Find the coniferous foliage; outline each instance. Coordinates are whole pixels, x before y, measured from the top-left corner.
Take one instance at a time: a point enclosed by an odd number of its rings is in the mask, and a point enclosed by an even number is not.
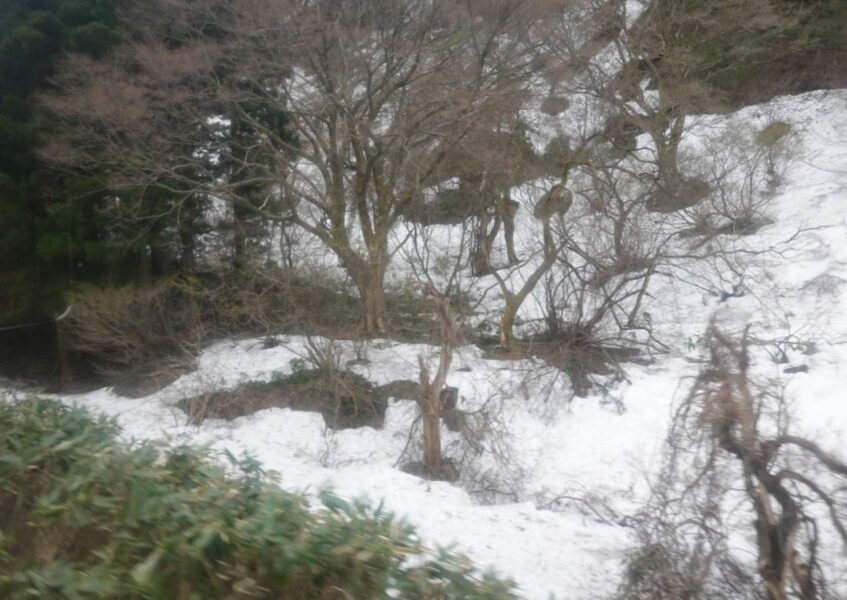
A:
[[[99,277],[109,264],[98,233],[100,225],[89,200],[70,205],[53,203],[54,193],[71,194],[79,182],[63,181],[44,168],[34,151],[40,127],[34,119],[32,95],[47,86],[56,57],[62,50],[83,53],[94,58],[102,56],[116,40],[118,20],[116,9],[121,0],[44,0],[37,2],[9,0],[4,2],[0,14],[0,248],[0,324],[12,323],[28,318],[38,318],[58,308],[62,281]]]

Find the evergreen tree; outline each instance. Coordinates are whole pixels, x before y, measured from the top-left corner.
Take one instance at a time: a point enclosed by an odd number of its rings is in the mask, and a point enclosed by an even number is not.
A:
[[[75,279],[97,279],[110,270],[108,252],[100,247],[104,243],[92,198],[72,204],[56,204],[50,199],[80,185],[78,180],[63,181],[58,175],[46,171],[35,157],[34,150],[39,129],[33,114],[33,94],[48,86],[54,60],[62,50],[84,53],[95,58],[103,55],[117,39],[116,7],[121,0],[5,0],[0,9],[0,139],[0,249],[0,325],[39,318],[56,310],[61,304],[60,295],[65,282]]]

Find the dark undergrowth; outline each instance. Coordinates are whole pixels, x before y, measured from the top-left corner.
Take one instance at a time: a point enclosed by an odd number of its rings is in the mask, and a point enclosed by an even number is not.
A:
[[[149,287],[87,288],[79,291],[66,318],[58,324],[60,362],[68,380],[61,391],[79,391],[110,385],[119,396],[140,397],[152,394],[195,368],[195,358],[206,345],[223,337],[264,336],[269,340],[278,334],[316,335],[332,339],[365,339],[365,335],[358,326],[359,301],[345,292],[342,286],[305,278],[280,269],[246,273],[233,271],[184,274]],[[250,382],[230,391],[213,391],[182,401],[181,406],[195,424],[206,418],[235,418],[274,406],[321,412],[330,428],[369,426],[381,427],[386,401],[366,382],[349,373],[317,370],[290,375],[268,383]],[[592,390],[591,376],[607,374],[632,357],[630,348],[615,348],[565,335],[550,335],[518,341],[517,348],[504,355],[497,339],[464,327],[459,338],[503,359],[536,356],[571,376],[579,396]],[[405,342],[437,342],[437,324],[431,308],[416,288],[387,290],[390,325],[387,337]],[[450,304],[458,318],[472,312],[473,299],[457,295]]]
[[[134,286],[107,288],[82,287],[69,300],[72,308],[56,327],[61,369],[61,392],[77,392],[109,385],[121,396],[142,397],[163,388],[181,375],[194,369],[195,358],[206,345],[221,338],[267,336],[280,334],[313,335],[336,339],[362,339],[368,336],[360,327],[360,302],[339,284],[310,278],[280,269],[266,269],[253,271],[209,271],[182,274],[146,287]],[[437,325],[430,306],[425,302],[419,289],[386,289],[390,326],[386,335],[401,342],[433,342]],[[469,310],[470,299],[456,297],[453,302],[457,309]],[[248,390],[250,396],[257,396],[261,390]]]

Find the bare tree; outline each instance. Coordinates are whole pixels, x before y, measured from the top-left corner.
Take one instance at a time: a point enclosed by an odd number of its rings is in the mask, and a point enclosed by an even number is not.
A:
[[[656,504],[642,525],[656,534],[645,547],[679,550],[666,565],[652,564],[653,572],[634,587],[640,593],[627,597],[656,598],[711,597],[763,597],[770,600],[834,598],[839,593],[827,587],[827,577],[842,575],[845,567],[843,549],[847,542],[847,503],[843,494],[847,483],[847,463],[811,440],[791,433],[791,420],[782,395],[771,386],[758,386],[750,376],[752,357],[747,329],[738,341],[722,333],[713,323],[705,338],[711,359],[676,412],[669,441],[669,458],[658,488],[663,506]],[[732,527],[739,527],[752,514],[753,520],[751,533],[757,555],[756,580],[746,576],[744,563],[728,551],[726,541]],[[669,579],[671,571],[692,560],[699,560],[698,578],[676,578],[676,582],[687,582],[666,595],[656,586]],[[679,544],[693,524],[706,543],[698,548]],[[740,492],[750,511],[734,516],[728,508]],[[740,589],[727,588],[729,581]]]
[[[512,287],[505,278],[494,272],[496,278],[504,297],[505,303],[499,326],[500,343],[503,348],[512,351],[516,350],[516,341],[514,331],[515,322],[518,312],[526,299],[535,289],[539,281],[553,266],[561,245],[554,236],[552,227],[554,216],[560,220],[570,208],[574,196],[565,186],[564,182],[559,182],[541,197],[534,208],[533,215],[540,223],[542,227],[541,261],[535,265],[533,269],[520,285]]]
[[[380,1],[220,0],[216,10],[190,10],[178,0],[159,0],[160,4],[144,11],[158,12],[169,22],[166,30],[184,32],[178,40],[144,39],[144,31],[121,45],[109,60],[97,64],[78,57],[67,59],[56,81],[63,94],[45,100],[63,131],[46,146],[43,154],[66,164],[96,166],[113,172],[113,185],[172,181],[176,190],[202,191],[267,218],[294,223],[322,241],[352,278],[362,300],[363,324],[368,331],[385,331],[387,324],[383,279],[396,248],[389,234],[424,183],[467,132],[513,112],[534,65],[525,47],[532,27],[530,7],[514,0],[469,1],[425,0]],[[282,129],[265,117],[272,110],[284,111],[286,120]],[[238,122],[242,147],[235,153],[229,131]],[[215,167],[224,155],[231,165],[225,178]]]
[[[621,156],[636,152],[651,155],[641,170],[652,177],[654,188],[649,206],[652,211],[671,212],[696,204],[708,194],[708,186],[685,175],[678,166],[678,150],[686,131],[686,115],[702,108],[709,91],[698,79],[684,76],[691,68],[693,59],[685,47],[673,42],[683,29],[688,33],[699,24],[707,21],[708,7],[693,13],[673,9],[673,3],[657,2],[616,3],[605,0],[585,0],[579,4],[580,11],[556,21],[552,21],[546,39],[549,53],[571,67],[568,78],[556,85],[574,95],[590,99],[594,106],[595,134],[607,142],[610,156]],[[639,148],[637,139],[640,134],[648,134],[651,143]],[[636,19],[631,11],[639,13]]]
[[[544,72],[552,92],[572,99],[571,105],[557,113],[557,136],[549,141],[545,154],[559,183],[535,206],[535,217],[546,224],[540,233],[545,255],[536,272],[524,273],[524,286],[514,284],[513,274],[496,274],[506,300],[500,327],[502,344],[514,347],[513,323],[526,298],[533,292],[540,302],[546,330],[538,333],[550,343],[546,355],[572,374],[577,394],[589,389],[582,363],[590,362],[602,369],[638,352],[633,343],[653,348],[664,346],[654,335],[645,305],[650,299],[650,284],[655,274],[675,272],[681,265],[720,254],[729,266],[734,262],[729,249],[709,242],[724,233],[741,234],[747,225],[764,223],[762,213],[767,203],[766,148],[760,149],[744,136],[714,136],[701,129],[696,133],[709,152],[683,144],[692,124],[686,114],[700,106],[707,91],[698,81],[687,82],[681,75],[693,60],[683,49],[662,42],[673,37],[673,27],[693,27],[701,12],[689,16],[674,10],[660,19],[652,15],[653,4],[634,22],[622,4],[596,0],[573,3],[570,10],[544,22],[543,45],[551,58]],[[567,186],[567,214],[552,219],[546,205],[556,197],[555,189]]]
[[[472,221],[473,244],[469,257],[470,268],[475,276],[489,275],[496,267],[492,264],[492,253],[498,234],[502,229],[508,265],[520,263],[514,247],[515,217],[521,205],[511,198],[511,188],[544,174],[540,160],[528,139],[527,129],[518,114],[510,115],[498,115],[496,120],[480,123],[447,154],[443,165],[433,173],[427,189],[411,207],[407,214],[411,220],[426,224]]]
[[[449,298],[439,293],[430,282],[424,285],[424,293],[434,301],[439,324],[440,352],[438,367],[434,375],[431,375],[423,356],[419,356],[420,379],[420,392],[418,400],[423,419],[424,468],[428,476],[439,478],[446,476],[442,460],[440,434],[442,393],[452,360],[453,350],[457,343],[458,327],[450,311]]]

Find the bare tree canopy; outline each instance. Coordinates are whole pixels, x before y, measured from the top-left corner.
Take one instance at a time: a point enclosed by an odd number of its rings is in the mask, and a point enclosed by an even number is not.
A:
[[[293,222],[320,239],[334,252],[355,283],[363,300],[364,324],[369,331],[386,329],[383,281],[386,266],[396,249],[389,244],[389,232],[452,147],[474,128],[495,126],[502,115],[513,114],[534,68],[531,35],[538,7],[512,0],[468,1],[427,0],[281,1],[260,0],[224,1],[202,7],[173,0],[159,0],[156,8],[145,6],[141,20],[158,17],[154,23],[142,23],[106,61],[69,56],[55,82],[62,93],[44,97],[44,103],[61,125],[59,134],[45,145],[42,155],[62,164],[108,170],[112,186],[167,185],[180,194],[208,193],[272,219]]]

